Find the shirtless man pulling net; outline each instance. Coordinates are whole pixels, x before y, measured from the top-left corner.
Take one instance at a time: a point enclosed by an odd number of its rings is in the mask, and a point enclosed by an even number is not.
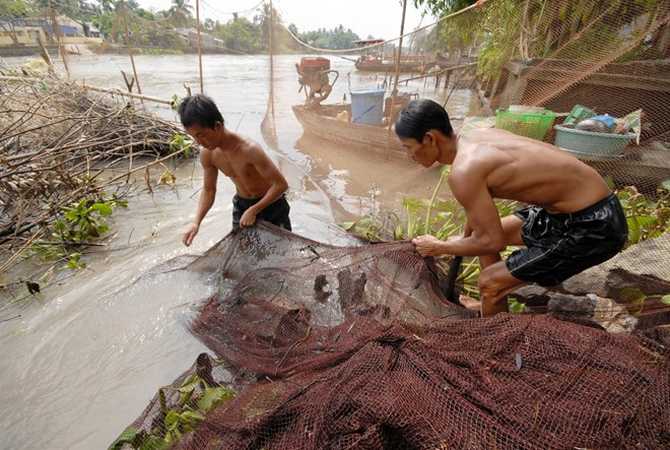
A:
[[[464,301],[469,308],[480,308],[483,317],[507,311],[506,295],[523,284],[534,283],[544,286],[553,286],[586,269],[606,261],[623,249],[628,233],[625,215],[618,200],[598,173],[587,165],[549,144],[523,137],[498,129],[479,130],[461,138],[454,133],[446,111],[438,103],[423,99],[413,101],[402,111],[395,125],[396,134],[414,161],[428,168],[436,163],[452,165],[448,182],[454,197],[464,207],[467,220],[464,236],[441,241],[431,235],[421,236],[413,240],[419,254],[426,256],[450,255],[478,257],[482,268],[479,280],[481,302]],[[493,198],[514,200],[530,206],[520,210],[511,216],[500,218]],[[498,254],[508,246],[524,246],[503,262]]]
[[[208,97],[200,94],[184,98],[178,109],[181,122],[186,130],[202,147],[200,158],[204,173],[203,187],[194,223],[190,225],[183,237],[183,243],[189,247],[198,232],[201,223],[214,202],[219,171],[230,178],[236,186],[236,194],[233,199],[233,229],[253,225],[259,218],[291,231],[289,215],[290,208],[284,194],[288,187],[287,181],[276,166],[258,145],[225,128],[224,120],[215,103]]]

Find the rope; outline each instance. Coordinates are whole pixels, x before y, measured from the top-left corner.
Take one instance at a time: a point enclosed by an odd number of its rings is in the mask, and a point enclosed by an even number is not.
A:
[[[474,4],[460,10],[442,17],[436,21],[428,25],[415,29],[415,30],[389,40],[386,40],[380,43],[359,47],[344,49],[332,49],[315,47],[303,41],[286,27],[282,26],[287,32],[296,42],[304,47],[317,52],[329,53],[333,54],[338,53],[348,53],[357,52],[382,46],[397,41],[401,39],[415,34],[437,25],[445,20],[453,18],[480,6],[478,4]],[[282,17],[286,17],[282,11]]]
[[[231,11],[229,12],[220,10],[214,7],[204,0],[200,0],[203,5],[207,6],[208,9],[221,15],[231,16],[235,14],[242,14],[255,11],[262,5],[265,3],[265,0],[260,1],[252,7],[246,9],[235,11]]]

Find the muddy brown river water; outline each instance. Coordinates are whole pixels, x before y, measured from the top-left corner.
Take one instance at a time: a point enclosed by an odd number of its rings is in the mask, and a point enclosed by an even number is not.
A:
[[[169,383],[191,365],[198,353],[206,349],[186,329],[197,305],[214,289],[209,278],[183,272],[147,275],[153,267],[180,256],[202,253],[229,232],[233,184],[220,176],[216,202],[191,248],[185,249],[180,242],[181,232],[194,216],[201,181],[200,168],[196,162],[183,162],[176,170],[177,186],[158,188],[153,195],[138,193],[129,198],[129,207],[113,215],[114,236],[109,245],[87,258],[87,269],[71,274],[36,297],[19,301],[0,297],[0,449],[104,449],[141,411],[160,385]],[[372,208],[397,206],[404,195],[428,197],[440,173],[435,169],[423,169],[406,161],[397,161],[301,137],[302,129],[289,107],[301,102],[294,66],[300,56],[287,55],[276,58],[275,84],[276,122],[279,146],[276,152],[266,147],[259,129],[268,103],[268,56],[205,55],[205,91],[217,101],[229,127],[263,144],[289,180],[294,232],[325,242],[345,243],[348,239],[335,224],[367,212]],[[169,99],[174,94],[184,96],[184,81],[197,91],[197,59],[192,56],[137,56],[137,62],[144,94]],[[74,78],[100,87],[124,87],[120,70],[131,72],[127,56],[108,55],[74,57],[69,60]],[[352,87],[374,87],[384,76],[356,72],[352,62],[332,56],[333,67],[342,74],[330,99],[340,100],[347,90],[346,73],[351,72]],[[464,116],[470,100],[469,92],[457,90],[452,96],[448,107],[453,116]],[[402,89],[419,92],[422,96],[441,96],[419,80]],[[147,103],[148,108],[167,119],[176,120],[174,111]],[[9,59],[4,63],[21,65],[26,58]]]

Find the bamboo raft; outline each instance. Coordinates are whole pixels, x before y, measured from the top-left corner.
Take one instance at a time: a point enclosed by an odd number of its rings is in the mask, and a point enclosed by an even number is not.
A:
[[[302,105],[296,105],[292,107],[295,115],[302,126],[305,133],[338,144],[374,152],[381,155],[394,157],[408,160],[409,156],[397,139],[394,133],[385,126],[378,126],[354,123],[337,119],[337,115],[344,111],[350,111],[350,104],[340,105],[322,105],[317,109],[309,109]]]

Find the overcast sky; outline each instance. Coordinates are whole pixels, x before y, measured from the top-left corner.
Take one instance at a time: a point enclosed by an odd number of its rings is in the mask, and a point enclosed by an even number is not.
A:
[[[362,38],[366,38],[369,34],[386,39],[390,39],[399,36],[402,8],[400,0],[273,0],[273,4],[277,8],[286,24],[295,23],[300,31],[313,30],[319,28],[332,28],[340,24],[346,28],[350,28]],[[205,18],[211,18],[215,20],[226,21],[232,17],[229,13],[233,11],[244,11],[258,4],[260,0],[201,0],[201,15]],[[418,26],[421,20],[421,12],[414,7],[412,0],[408,0],[405,30],[409,31]],[[168,9],[171,4],[171,0],[137,0],[141,6],[148,9]],[[424,25],[433,22],[432,17],[428,16],[423,21]],[[253,13],[247,12],[240,15],[253,17]],[[190,5],[195,5],[195,0],[190,0]]]

